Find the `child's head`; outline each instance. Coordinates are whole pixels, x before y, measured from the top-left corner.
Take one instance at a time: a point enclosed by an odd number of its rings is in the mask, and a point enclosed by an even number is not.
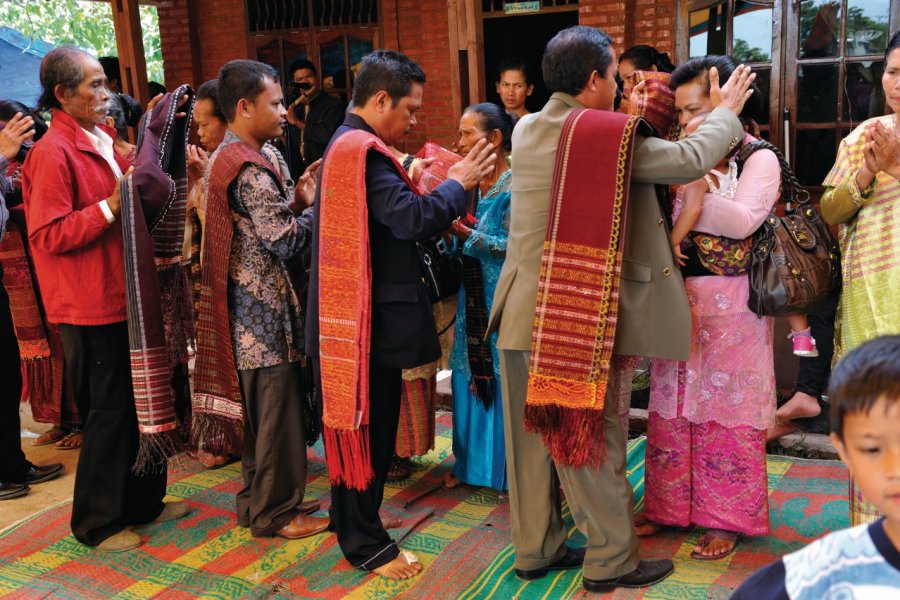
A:
[[[900,336],[885,336],[865,343],[847,354],[837,365],[831,375],[829,394],[832,405],[831,416],[832,440],[840,455],[864,496],[895,524],[900,524]]]
[[[710,113],[708,112],[703,112],[693,117],[685,126],[683,130],[684,136],[690,135],[700,127],[706,120]]]

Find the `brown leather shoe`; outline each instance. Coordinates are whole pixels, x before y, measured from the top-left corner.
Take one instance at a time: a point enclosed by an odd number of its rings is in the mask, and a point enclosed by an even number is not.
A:
[[[294,517],[290,522],[275,533],[274,535],[288,539],[300,539],[312,536],[318,534],[327,530],[331,521],[327,518],[310,516],[301,514]]]
[[[300,513],[305,515],[309,515],[317,511],[321,508],[321,502],[317,499],[313,499],[311,500],[303,501],[298,505],[297,509]]]

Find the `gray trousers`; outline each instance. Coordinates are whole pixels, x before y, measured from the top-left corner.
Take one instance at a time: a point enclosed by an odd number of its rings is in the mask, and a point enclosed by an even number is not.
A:
[[[298,512],[297,508],[304,496],[307,471],[307,452],[302,407],[302,377],[299,363],[284,363],[275,366],[251,370],[239,370],[238,375],[244,403],[244,445],[241,459],[244,485],[236,497],[237,521],[240,526],[249,527],[253,536],[270,536],[289,523]]]
[[[606,404],[613,409],[604,411],[604,432],[607,449],[607,460],[599,469],[562,467],[554,464],[539,435],[525,432],[524,417],[530,352],[500,349],[500,360],[512,539],[516,554],[515,568],[529,570],[546,567],[564,556],[567,531],[561,516],[561,500],[558,487],[561,483],[576,525],[587,537],[583,576],[592,579],[616,578],[632,571],[638,566],[638,542],[632,521],[632,493],[626,478],[626,456],[625,437],[614,403],[614,381],[609,382]]]

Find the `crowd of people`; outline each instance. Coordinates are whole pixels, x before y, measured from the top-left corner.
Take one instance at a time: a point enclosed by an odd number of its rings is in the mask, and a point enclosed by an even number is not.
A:
[[[134,99],[108,89],[112,76],[94,56],[70,46],[53,49],[41,62],[38,109],[0,102],[0,327],[3,381],[13,383],[0,419],[0,500],[17,497],[63,472],[62,464],[33,465],[20,449],[18,402],[28,397],[35,417],[53,425],[37,442],[67,444],[73,432],[80,436],[71,526],[79,542],[110,552],[127,552],[143,543],[131,525],[181,518],[192,509],[187,502],[164,502],[167,459],[187,446],[208,467],[240,457],[243,485],[236,497],[236,523],[258,537],[305,538],[332,530],[349,564],[393,580],[415,577],[424,566],[390,537],[391,519],[380,512],[386,481],[397,476],[398,460],[433,448],[435,371],[443,355],[452,370],[454,464],[443,487],[486,486],[508,498],[516,577],[533,581],[557,570],[581,568],[588,592],[654,585],[674,572],[672,560],[641,560],[638,539],[667,527],[704,528],[691,559],[722,560],[744,537],[769,534],[765,442],[791,428],[792,419],[818,414],[829,375],[838,300],[836,356],[847,354],[831,381],[833,440],[852,475],[851,508],[856,529],[834,534],[749,579],[737,596],[817,597],[841,585],[898,586],[896,479],[900,436],[896,412],[900,319],[892,299],[900,289],[894,219],[900,169],[900,34],[890,39],[882,84],[893,115],[864,122],[846,138],[825,183],[822,216],[841,229],[843,288],[823,309],[791,316],[793,353],[803,357],[795,394],[776,407],[773,321],[748,309],[747,245],[780,198],[784,167],[768,148],[737,157],[761,135],[751,115],[760,96],[750,69],[725,56],[698,57],[678,66],[650,46],[633,47],[616,60],[610,36],[598,29],[576,25],[557,34],[546,46],[540,71],[552,97],[537,114],[523,106],[533,87],[530,66],[513,59],[502,62],[496,84],[503,106],[483,102],[463,110],[452,157],[400,152],[421,107],[427,77],[418,64],[396,51],[376,50],[362,59],[348,108],[321,88],[313,62],[292,63],[286,90],[272,67],[253,60],[232,60],[194,92],[188,85],[150,101],[135,146],[126,137],[144,112]],[[652,360],[644,511],[636,516],[625,470],[630,378],[639,359]],[[451,309],[431,299],[418,242],[438,236],[462,266]],[[306,498],[307,448],[322,436],[331,488],[329,515],[319,517],[320,500]],[[571,548],[562,514],[563,496],[587,544]],[[858,581],[860,563],[877,564],[878,580]],[[839,565],[824,576],[811,566],[839,554]],[[860,561],[839,553],[854,543]],[[187,143],[193,120],[199,145]],[[189,383],[189,349],[196,361]]]

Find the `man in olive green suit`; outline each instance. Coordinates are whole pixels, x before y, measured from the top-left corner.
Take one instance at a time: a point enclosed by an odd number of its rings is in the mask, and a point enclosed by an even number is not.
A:
[[[590,467],[572,468],[554,464],[539,435],[524,431],[526,389],[542,257],[558,141],[567,116],[574,108],[612,109],[617,65],[609,36],[600,30],[579,26],[560,32],[546,47],[542,65],[544,79],[553,94],[541,112],[525,116],[518,123],[513,134],[511,219],[507,255],[495,294],[488,331],[498,330],[513,543],[516,551],[516,574],[522,579],[536,579],[553,570],[581,567],[582,553],[566,547],[566,529],[560,515],[560,498],[554,471],[558,474],[575,522],[588,539],[583,558],[584,587],[590,591],[607,591],[617,587],[641,587],[658,582],[673,572],[672,561],[639,561],[637,540],[632,521],[632,497],[625,475],[625,438],[615,410],[603,411],[607,458],[598,471]],[[677,142],[637,136],[634,147],[624,243],[614,354],[688,359],[692,320],[683,281],[672,255],[668,226],[658,202],[653,184],[684,184],[700,178],[742,139],[743,132],[737,116],[748,94],[749,69],[740,68],[720,91],[717,78],[711,75],[711,95],[719,104],[694,136]]]

